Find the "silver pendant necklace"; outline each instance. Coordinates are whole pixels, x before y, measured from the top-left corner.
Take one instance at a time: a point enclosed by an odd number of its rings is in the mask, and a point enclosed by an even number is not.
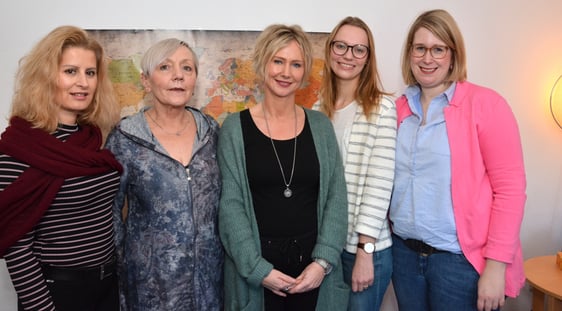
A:
[[[286,198],[290,198],[292,195],[292,190],[289,188],[292,182],[294,171],[296,159],[297,143],[297,122],[296,105],[294,105],[295,125],[295,131],[294,146],[293,159],[291,173],[290,177],[288,182],[287,182],[282,165],[275,146],[274,142],[272,138],[267,119],[264,106],[262,106],[264,117],[265,122],[268,133],[278,164],[280,168],[284,183],[286,188],[283,192],[283,194]]]

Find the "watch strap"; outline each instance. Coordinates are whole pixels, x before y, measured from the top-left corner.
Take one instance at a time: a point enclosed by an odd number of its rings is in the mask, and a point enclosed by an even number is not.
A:
[[[318,263],[324,270],[324,274],[327,275],[332,271],[332,266],[327,260],[320,258],[314,258],[314,262]]]

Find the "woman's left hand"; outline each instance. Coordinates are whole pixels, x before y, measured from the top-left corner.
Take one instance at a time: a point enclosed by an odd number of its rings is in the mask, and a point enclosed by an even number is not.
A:
[[[480,311],[490,311],[504,306],[505,302],[505,272],[506,264],[501,262],[490,259],[487,259],[485,268],[478,282],[478,294],[477,309]]]
[[[310,263],[296,279],[296,285],[287,292],[290,294],[301,293],[309,291],[319,287],[324,279],[324,268],[315,262]]]

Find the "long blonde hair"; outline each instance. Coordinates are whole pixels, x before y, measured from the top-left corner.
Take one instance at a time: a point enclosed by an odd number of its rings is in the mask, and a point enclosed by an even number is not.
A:
[[[55,101],[57,86],[59,66],[64,50],[71,47],[78,47],[93,51],[96,57],[97,75],[97,86],[92,102],[84,112],[79,115],[77,120],[78,124],[89,124],[98,126],[105,135],[117,123],[119,116],[119,108],[108,73],[107,60],[103,49],[100,44],[85,31],[80,28],[72,26],[62,26],[53,30],[36,44],[32,50],[20,60],[19,66],[16,76],[16,80],[12,106],[11,117],[16,116],[31,122],[34,127],[50,132],[55,131],[58,125],[58,111],[60,104]]]
[[[373,110],[378,111],[382,96],[390,94],[383,91],[382,84],[379,75],[376,62],[374,38],[367,24],[359,18],[350,16],[345,18],[337,24],[330,34],[326,41],[324,50],[325,56],[325,61],[323,71],[323,79],[320,93],[321,105],[321,109],[329,118],[333,117],[335,110],[335,103],[338,92],[337,85],[337,77],[334,73],[330,65],[331,61],[331,48],[332,42],[340,28],[346,25],[357,27],[365,31],[367,35],[369,52],[365,66],[360,74],[358,87],[355,91],[355,99],[362,108],[365,115],[369,120],[370,115]]]

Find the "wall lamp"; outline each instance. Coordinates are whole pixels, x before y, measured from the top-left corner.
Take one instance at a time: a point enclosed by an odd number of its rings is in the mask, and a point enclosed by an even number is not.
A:
[[[562,75],[557,78],[551,91],[550,98],[550,110],[553,118],[557,125],[562,129]]]

